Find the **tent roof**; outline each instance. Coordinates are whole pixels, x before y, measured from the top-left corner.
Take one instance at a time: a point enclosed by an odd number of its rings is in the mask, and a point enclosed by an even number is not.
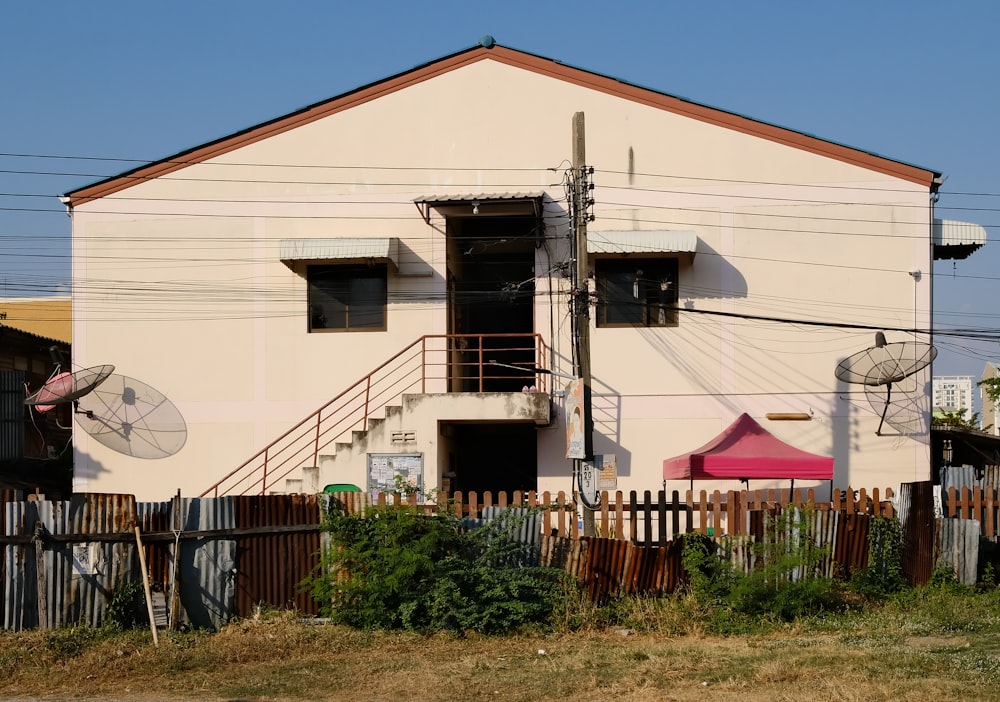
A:
[[[732,479],[771,478],[828,480],[833,478],[833,458],[813,454],[796,448],[776,438],[749,416],[744,413],[717,437],[698,449],[663,461],[663,476],[665,480],[680,479],[684,480],[726,478]]]

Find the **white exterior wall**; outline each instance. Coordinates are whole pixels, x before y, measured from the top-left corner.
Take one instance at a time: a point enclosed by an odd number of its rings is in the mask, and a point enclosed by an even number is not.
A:
[[[778,437],[804,450],[835,456],[835,485],[880,488],[929,477],[928,436],[875,436],[879,419],[858,387],[842,387],[833,375],[838,361],[873,344],[873,331],[750,320],[747,315],[888,328],[930,327],[930,276],[911,277],[908,270],[931,271],[928,188],[822,156],[489,60],[460,68],[196,165],[78,206],[73,214],[74,362],[79,367],[112,362],[119,372],[151,384],[175,403],[188,424],[188,442],[176,456],[147,462],[109,451],[79,430],[74,437],[76,490],[134,493],[140,499],[165,499],[177,490],[196,495],[302,418],[422,334],[446,333],[444,219],[434,212],[428,226],[412,201],[426,195],[546,191],[555,216],[563,206],[562,172],[571,157],[570,124],[575,111],[586,114],[587,162],[595,168],[595,230],[695,230],[700,243],[693,264],[680,263],[681,307],[677,328],[591,329],[597,453],[616,453],[620,489],[659,489],[663,460],[706,443],[744,411]],[[306,281],[277,259],[281,238],[399,237],[404,270],[422,260],[434,271],[429,278],[390,275],[387,332],[307,334]],[[553,370],[571,372],[566,281],[556,273],[537,281],[535,324],[553,350]],[[539,431],[539,490],[568,490],[570,470],[563,431]],[[539,275],[568,258],[563,220],[552,216],[547,246],[535,253]],[[766,422],[767,412],[807,412],[810,422]],[[930,398],[925,389],[920,410],[929,418]],[[916,378],[921,389],[930,385],[929,369]],[[889,342],[913,338],[889,331]],[[440,476],[425,475],[425,485],[434,486]]]

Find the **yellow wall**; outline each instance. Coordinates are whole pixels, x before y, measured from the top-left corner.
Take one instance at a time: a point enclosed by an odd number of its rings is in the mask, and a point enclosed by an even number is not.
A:
[[[71,301],[69,296],[55,296],[35,298],[0,298],[0,324],[23,331],[67,343],[71,343]]]

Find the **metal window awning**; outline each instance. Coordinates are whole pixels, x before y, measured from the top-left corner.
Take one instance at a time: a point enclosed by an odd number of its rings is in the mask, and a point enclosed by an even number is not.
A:
[[[935,219],[933,221],[933,259],[963,259],[967,258],[986,243],[987,239],[985,228],[978,224],[951,220]]]
[[[426,224],[430,224],[430,209],[440,209],[446,216],[503,216],[532,214],[537,217],[541,216],[543,205],[544,191],[527,192],[478,193],[431,195],[417,198],[414,202]]]
[[[299,239],[280,239],[279,252],[280,260],[287,264],[297,261],[335,261],[339,262],[383,260],[390,262],[398,268],[398,238],[299,238]]]
[[[587,254],[687,254],[689,260],[693,258],[697,248],[698,239],[694,231],[679,230],[675,231],[665,230],[661,231],[619,231],[587,232]]]

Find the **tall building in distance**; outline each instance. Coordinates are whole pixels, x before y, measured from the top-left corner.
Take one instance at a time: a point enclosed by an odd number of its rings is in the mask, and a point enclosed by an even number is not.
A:
[[[961,412],[964,419],[969,419],[972,413],[973,401],[973,376],[932,376],[932,410],[935,414],[946,412]]]

